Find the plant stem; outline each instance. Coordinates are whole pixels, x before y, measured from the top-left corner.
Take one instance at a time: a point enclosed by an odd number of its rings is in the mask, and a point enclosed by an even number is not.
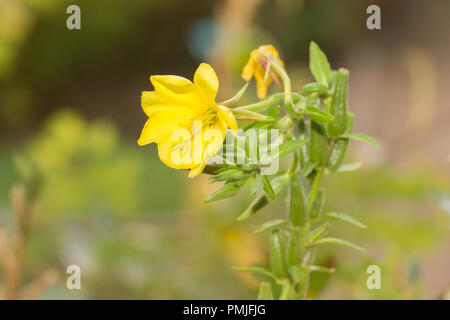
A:
[[[280,295],[279,300],[287,300],[288,298],[291,287],[291,283],[289,279],[288,281],[284,282],[282,286],[282,291]]]

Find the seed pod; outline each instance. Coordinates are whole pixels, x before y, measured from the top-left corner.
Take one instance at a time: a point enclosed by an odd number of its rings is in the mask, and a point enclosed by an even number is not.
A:
[[[347,96],[348,78],[349,74],[347,70],[343,69],[339,69],[336,75],[335,82],[335,86],[332,98],[330,110],[331,114],[337,119],[329,123],[328,128],[328,132],[331,137],[336,137],[340,135],[345,131],[347,120]]]
[[[270,264],[272,272],[277,278],[282,279],[286,277],[286,269],[284,257],[284,251],[280,236],[278,228],[271,232],[270,239]]]
[[[348,143],[348,138],[338,138],[335,142],[331,150],[330,155],[328,161],[328,168],[333,172],[337,170],[341,164],[344,158],[347,149]],[[347,125],[345,133],[351,133],[354,119],[354,115],[348,112],[347,121]]]
[[[299,158],[301,166],[303,169],[305,167],[309,159],[308,147],[307,143],[306,143],[299,147],[299,153],[300,157]],[[306,129],[305,120],[302,119],[298,121],[298,135],[299,135],[298,139],[303,141],[307,141],[308,138]]]
[[[345,155],[347,148],[348,143],[348,139],[347,138],[343,138],[341,139],[337,139],[334,144],[330,153],[330,156],[328,162],[328,168],[333,172],[337,170],[341,164]]]
[[[323,190],[319,190],[317,193],[316,198],[315,198],[310,212],[309,215],[311,218],[315,218],[319,216],[321,214],[323,206],[325,199],[325,195]]]
[[[293,225],[298,226],[304,226],[306,218],[305,215],[305,201],[303,189],[301,184],[297,175],[294,174],[291,178],[290,187],[289,210],[289,218]]]
[[[298,266],[300,262],[301,254],[300,249],[301,251],[301,240],[300,233],[301,235],[300,229],[299,227],[295,227],[292,232],[288,247],[288,264],[291,266]]]
[[[318,163],[322,165],[326,164],[328,153],[328,141],[323,127],[321,124],[314,121],[311,121],[310,139],[310,143],[309,148],[310,159],[312,163]]]

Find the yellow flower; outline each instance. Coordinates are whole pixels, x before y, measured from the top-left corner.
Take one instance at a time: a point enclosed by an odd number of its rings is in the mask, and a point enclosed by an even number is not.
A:
[[[143,91],[141,99],[142,108],[149,118],[142,131],[138,142],[140,146],[152,143],[157,143],[159,159],[168,166],[177,169],[190,169],[189,177],[194,177],[200,174],[206,165],[209,157],[215,155],[220,149],[226,136],[226,131],[229,127],[232,131],[237,131],[237,123],[231,111],[215,102],[219,84],[216,74],[210,65],[202,62],[194,74],[194,82],[179,76],[165,75],[151,76],[150,80],[154,87],[155,91]]]
[[[266,71],[268,66],[270,69],[270,64],[277,64],[284,68],[284,62],[279,58],[279,54],[277,50],[271,45],[262,45],[257,49],[253,50],[250,55],[250,58],[242,72],[242,77],[246,82],[250,81],[252,77],[255,77],[257,84],[257,92],[258,98],[262,99],[266,96],[267,88],[273,80],[278,81],[276,74],[272,70],[268,70],[269,73],[266,79]]]

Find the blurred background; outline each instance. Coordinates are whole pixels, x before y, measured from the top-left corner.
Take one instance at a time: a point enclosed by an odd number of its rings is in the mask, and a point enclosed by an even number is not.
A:
[[[235,220],[251,200],[245,191],[236,198],[206,205],[201,201],[220,185],[208,184],[206,175],[188,181],[187,173],[165,167],[157,157],[155,145],[138,147],[136,141],[147,118],[140,108],[140,91],[151,90],[150,74],[177,74],[191,79],[199,62],[208,61],[217,72],[220,82],[219,101],[228,98],[244,84],[239,74],[253,48],[272,42],[280,51],[297,91],[312,79],[308,69],[308,43],[314,39],[325,52],[333,68],[344,67],[350,70],[350,110],[356,114],[355,131],[372,135],[384,146],[381,151],[353,141],[347,161],[362,160],[363,168],[357,172],[337,174],[327,179],[327,207],[352,215],[369,226],[367,231],[336,223],[332,232],[367,248],[367,255],[332,246],[321,249],[318,262],[338,269],[333,276],[312,274],[312,299],[437,299],[445,297],[450,287],[450,126],[450,94],[447,89],[450,78],[450,1],[254,0],[189,1],[175,0],[126,1],[0,0],[0,298],[67,299],[250,299],[256,296],[258,281],[253,275],[235,273],[230,267],[267,264],[266,235],[254,234],[251,228],[272,217],[284,214],[285,203],[272,204],[253,218],[241,223]],[[66,290],[66,268],[70,265],[79,265],[82,271],[81,290]],[[366,29],[366,7],[373,3],[381,6],[381,30]],[[366,289],[366,268],[373,263],[381,266],[381,290]],[[81,30],[66,29],[66,7],[75,3],[81,7]],[[255,100],[255,88],[252,84],[243,103]]]

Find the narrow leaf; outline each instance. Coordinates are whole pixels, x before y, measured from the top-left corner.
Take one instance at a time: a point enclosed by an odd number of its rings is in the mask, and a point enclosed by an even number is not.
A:
[[[364,249],[348,241],[336,238],[335,238],[329,237],[331,238],[324,238],[317,240],[313,243],[307,246],[315,246],[323,244],[335,244],[345,246],[360,251],[364,251]]]
[[[324,190],[320,189],[319,189],[315,198],[313,204],[309,213],[309,217],[311,218],[315,218],[319,216],[322,212],[323,207],[325,200],[325,194]]]
[[[355,162],[346,164],[342,164],[337,170],[337,172],[350,172],[355,171],[361,168],[362,166],[362,162],[360,161]]]
[[[307,105],[305,112],[310,118],[316,121],[321,122],[330,122],[335,120],[335,117],[331,114],[320,109],[312,105]]]
[[[346,138],[347,138],[362,142],[366,142],[367,143],[378,149],[382,148],[381,147],[381,145],[373,138],[367,135],[358,133],[348,133],[341,135],[341,137]]]
[[[242,109],[238,109],[237,108],[233,109],[229,109],[239,117],[246,119],[258,120],[259,121],[274,121],[275,119],[266,115],[256,112]]]
[[[344,133],[346,129],[347,123],[347,102],[348,80],[349,74],[347,70],[343,69],[339,69],[335,76],[335,81],[333,94],[330,107],[330,113],[336,117],[336,120],[332,122],[328,125],[328,132],[329,136],[334,137],[338,136]]]
[[[330,212],[332,213],[327,213],[323,215],[324,216],[322,217],[335,219],[347,222],[356,226],[363,229],[367,228],[367,226],[360,222],[356,219],[348,215],[342,213],[334,212]]]
[[[269,179],[266,175],[262,175],[263,184],[263,188],[266,194],[273,200],[275,200],[275,193],[272,187]]]
[[[316,81],[321,83],[328,87],[330,79],[330,65],[325,54],[323,52],[315,42],[311,42],[309,50],[310,56],[310,68],[311,72],[316,80]]]
[[[281,219],[276,219],[269,221],[261,225],[254,230],[255,233],[258,233],[266,230],[270,228],[286,224],[290,221],[282,219]]]
[[[317,162],[322,165],[325,165],[328,157],[328,139],[324,127],[321,123],[315,121],[311,121],[310,135],[309,152],[311,162]]]
[[[275,150],[275,155],[272,157],[276,158],[280,158],[286,155],[295,151],[305,144],[307,142],[303,140],[289,140],[279,145],[278,150],[278,154]]]
[[[245,220],[254,214],[267,205],[269,201],[266,195],[264,194],[263,194],[254,199],[254,200],[248,207],[238,218],[239,221]]]
[[[236,95],[229,99],[219,104],[228,107],[239,101],[242,97],[246,91],[247,88],[249,84],[249,82],[247,82],[236,94]]]
[[[335,269],[333,268],[328,268],[320,266],[312,265],[309,268],[310,271],[313,272],[330,273],[334,273],[335,271]]]
[[[299,179],[298,175],[294,174],[291,178],[289,198],[289,218],[293,225],[299,226],[303,226],[305,224],[306,216],[305,202],[305,198],[302,186]]]
[[[239,190],[240,188],[236,184],[232,183],[227,183],[223,185],[223,186],[203,200],[204,203],[206,203],[223,199],[234,196]]]
[[[327,222],[322,224],[307,234],[309,235],[306,236],[306,240],[308,244],[311,244],[326,233],[328,230],[330,226],[331,225]]]
[[[318,164],[318,162],[312,162],[308,161],[305,166],[305,167],[302,168],[302,173],[304,177],[307,177],[315,168]]]
[[[249,272],[251,273],[264,275],[270,277],[274,279],[276,279],[276,277],[272,273],[270,270],[270,269],[262,267],[255,266],[253,267],[232,267],[233,270],[240,272]]]
[[[288,244],[288,264],[291,266],[295,266],[299,265],[301,257],[301,242],[302,244],[301,235],[301,230],[299,227],[295,227],[292,231]]]
[[[279,229],[276,229],[271,231],[270,238],[270,264],[272,272],[277,278],[281,279],[285,278],[287,273],[286,268],[284,254],[284,247],[280,237]]]
[[[256,195],[263,189],[263,184],[262,177],[261,175],[257,175],[255,179],[251,182],[250,187],[251,185],[251,194],[255,196]]]
[[[310,94],[315,93],[324,94],[328,92],[328,87],[322,83],[317,83],[311,83],[304,86],[301,93],[304,94]]]

